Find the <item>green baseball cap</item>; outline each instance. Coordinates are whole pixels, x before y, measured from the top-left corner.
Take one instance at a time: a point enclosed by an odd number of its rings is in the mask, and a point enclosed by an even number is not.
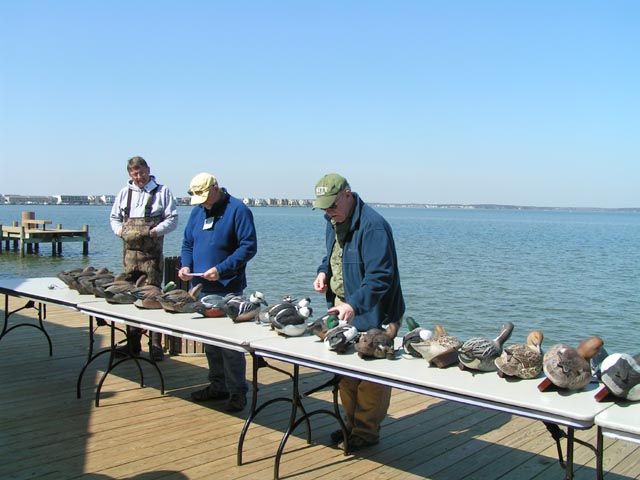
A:
[[[316,199],[313,203],[313,208],[327,209],[333,205],[338,194],[342,190],[350,188],[349,184],[345,178],[338,174],[334,173],[330,173],[323,176],[316,185],[315,190]]]

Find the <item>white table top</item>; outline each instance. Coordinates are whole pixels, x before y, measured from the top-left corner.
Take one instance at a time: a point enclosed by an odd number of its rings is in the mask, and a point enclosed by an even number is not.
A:
[[[73,308],[77,308],[78,303],[93,302],[102,300],[92,295],[81,295],[75,290],[69,288],[66,284],[56,277],[25,278],[17,277],[0,279],[0,292],[9,295],[23,297],[45,303],[58,305]]]
[[[152,310],[142,309],[130,304],[110,304],[104,301],[78,305],[80,311],[86,314],[152,330],[174,336],[198,341],[203,343],[220,346],[240,351],[249,351],[251,342],[258,339],[271,337],[276,334],[267,327],[251,322],[235,323],[228,317],[214,318],[204,317],[197,313],[170,313],[163,310]]]
[[[640,443],[640,402],[620,402],[612,405],[604,411],[598,414],[595,419],[595,423],[602,428],[603,435],[614,438],[621,439],[637,443]]]
[[[367,379],[395,387],[443,398],[579,428],[592,427],[595,415],[611,406],[593,400],[597,384],[590,384],[581,391],[572,392],[555,389],[541,392],[536,388],[542,379],[508,381],[498,376],[495,372],[475,373],[460,370],[457,366],[441,369],[430,367],[423,359],[402,357],[395,360],[376,359],[372,360],[363,360],[355,353],[340,355],[328,350],[316,337],[305,336],[292,338],[276,338],[255,340],[251,345],[257,355],[284,360],[318,369]]]

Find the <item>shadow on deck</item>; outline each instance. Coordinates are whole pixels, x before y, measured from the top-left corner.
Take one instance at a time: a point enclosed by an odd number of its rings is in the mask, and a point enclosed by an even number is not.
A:
[[[76,379],[87,353],[87,317],[61,308],[48,307],[47,329],[53,340],[53,357],[49,357],[45,337],[34,329],[18,329],[0,341],[0,479],[103,479],[122,478],[139,480],[164,479],[272,479],[274,457],[289,417],[289,404],[276,403],[257,415],[244,444],[244,465],[236,466],[237,441],[247,412],[231,415],[222,410],[223,403],[196,404],[189,400],[189,392],[206,384],[207,370],[205,356],[168,357],[160,364],[168,391],[161,397],[157,374],[147,365],[143,365],[147,387],[140,388],[137,370],[132,364],[119,366],[103,385],[100,408],[93,405],[95,387],[108,359],[101,359],[85,373],[81,399],[76,399]],[[282,478],[326,479],[375,478],[387,479],[426,478],[438,480],[481,479],[561,479],[564,473],[558,463],[554,443],[542,423],[394,389],[389,414],[383,425],[381,444],[355,455],[344,456],[341,450],[329,446],[329,433],[338,427],[330,416],[312,416],[312,444],[307,444],[305,426],[300,426],[289,440],[280,470]],[[635,445],[605,439],[605,479],[618,480],[637,478],[640,473],[640,450]],[[287,376],[269,369],[260,369],[260,401],[289,395],[291,383]],[[575,452],[575,478],[592,479],[596,477],[594,453],[579,444]],[[331,408],[331,392],[325,389],[304,400],[306,409]],[[328,379],[327,374],[304,370],[301,376],[301,391],[309,390]],[[595,429],[576,433],[578,438],[595,444]],[[97,340],[106,346],[108,330],[104,327]],[[273,362],[288,371],[291,367]]]

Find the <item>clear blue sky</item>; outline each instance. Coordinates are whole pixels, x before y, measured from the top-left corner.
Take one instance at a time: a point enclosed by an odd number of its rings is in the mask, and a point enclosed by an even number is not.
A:
[[[146,157],[158,179],[182,197],[193,174],[209,170],[236,196],[311,198],[316,180],[325,172],[340,171],[365,200],[387,202],[454,203],[492,203],[547,206],[640,207],[640,1],[402,1],[266,1],[1,1],[0,11],[0,194],[114,194],[126,181],[125,161],[134,154]]]

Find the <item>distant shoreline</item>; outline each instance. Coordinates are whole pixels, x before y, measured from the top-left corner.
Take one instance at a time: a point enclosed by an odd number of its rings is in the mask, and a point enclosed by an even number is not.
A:
[[[514,210],[537,211],[565,211],[588,212],[617,212],[640,213],[640,207],[550,207],[514,205],[488,204],[441,204],[401,203],[367,202],[371,206],[382,208],[402,208],[425,209],[451,209],[474,210]],[[22,206],[26,208],[30,208],[40,206],[54,206],[58,207],[79,206],[111,206],[107,203],[0,203],[0,207],[7,206]],[[254,205],[250,204],[247,206],[258,208],[312,208],[310,199],[303,204],[269,204]],[[189,206],[188,203],[177,202],[179,206]]]

